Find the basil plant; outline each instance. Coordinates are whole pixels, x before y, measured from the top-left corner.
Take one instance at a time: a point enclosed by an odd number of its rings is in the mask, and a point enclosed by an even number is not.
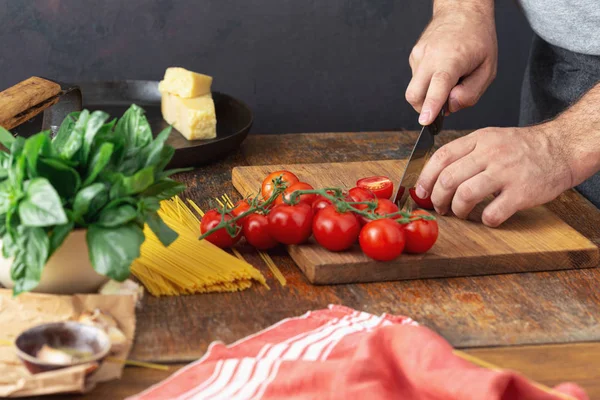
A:
[[[111,120],[106,112],[85,110],[70,114],[63,122],[54,139],[47,130],[26,138],[16,137],[0,126],[0,142],[8,151],[0,151],[0,238],[2,242],[2,256],[13,259],[11,271],[15,295],[34,289],[39,283],[43,269],[47,261],[74,229],[85,229],[90,261],[95,271],[117,281],[124,281],[130,274],[130,265],[140,254],[140,248],[145,239],[143,229],[146,223],[166,247],[178,237],[159,217],[160,201],[173,197],[185,189],[185,185],[170,179],[171,175],[182,170],[164,170],[174,154],[174,149],[165,143],[171,131],[170,126],[154,138],[142,108],[132,105],[119,120]]]

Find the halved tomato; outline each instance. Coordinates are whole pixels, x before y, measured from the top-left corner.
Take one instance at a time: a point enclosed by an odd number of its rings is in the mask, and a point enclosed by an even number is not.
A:
[[[369,190],[374,194],[377,198],[390,199],[393,193],[393,185],[392,181],[388,178],[384,176],[374,176],[370,177],[363,178],[357,181],[356,186],[362,188]]]

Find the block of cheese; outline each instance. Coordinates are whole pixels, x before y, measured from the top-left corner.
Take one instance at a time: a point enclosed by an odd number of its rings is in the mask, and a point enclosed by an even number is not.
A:
[[[182,98],[171,93],[163,92],[161,105],[163,118],[189,140],[211,139],[216,138],[216,117],[214,103],[211,94],[201,96],[192,98]]]
[[[213,78],[203,74],[192,72],[180,67],[171,67],[166,70],[164,78],[159,84],[159,89],[161,93],[171,93],[183,98],[192,98],[202,96],[210,93]]]

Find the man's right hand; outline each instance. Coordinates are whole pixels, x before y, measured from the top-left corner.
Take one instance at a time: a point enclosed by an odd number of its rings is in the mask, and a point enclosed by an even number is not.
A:
[[[434,7],[433,18],[412,50],[409,60],[412,71],[412,78],[406,92],[406,99],[420,115],[419,123],[426,125],[431,124],[447,100],[449,100],[449,111],[453,112],[474,105],[479,99],[495,77],[497,68],[497,43],[494,16],[493,0],[456,1],[436,0]]]

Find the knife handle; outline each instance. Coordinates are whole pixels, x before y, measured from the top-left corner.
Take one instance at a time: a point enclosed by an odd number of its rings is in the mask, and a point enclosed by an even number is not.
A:
[[[46,109],[59,101],[60,95],[62,90],[60,84],[38,77],[32,77],[7,89],[0,93],[0,126],[9,130],[34,117]]]

